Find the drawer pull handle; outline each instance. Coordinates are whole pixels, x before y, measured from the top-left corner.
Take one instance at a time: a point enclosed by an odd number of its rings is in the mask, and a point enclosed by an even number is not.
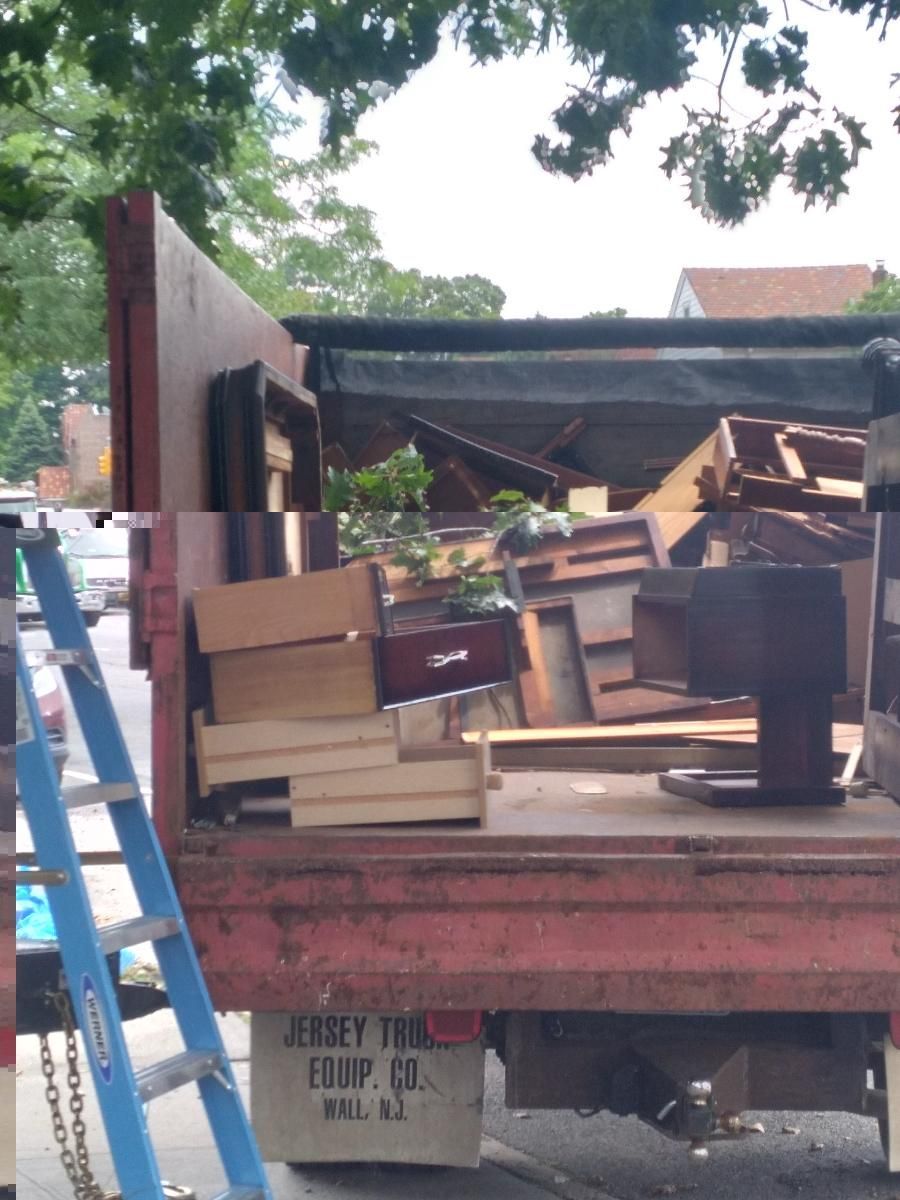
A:
[[[454,662],[467,662],[469,652],[465,649],[461,649],[441,655],[437,654],[428,655],[425,660],[427,668],[442,668]]]

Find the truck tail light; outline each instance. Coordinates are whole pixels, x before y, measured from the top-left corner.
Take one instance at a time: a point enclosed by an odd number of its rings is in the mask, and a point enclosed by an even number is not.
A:
[[[894,1046],[900,1051],[900,1012],[893,1012],[889,1018],[889,1026],[890,1036]]]
[[[4,1027],[0,1029],[0,1069],[15,1066],[16,1061],[15,1030],[12,1028]]]
[[[471,1011],[438,1010],[425,1012],[425,1024],[426,1032],[435,1042],[443,1044],[457,1044],[473,1042],[480,1037],[483,1023],[483,1014],[481,1010]]]

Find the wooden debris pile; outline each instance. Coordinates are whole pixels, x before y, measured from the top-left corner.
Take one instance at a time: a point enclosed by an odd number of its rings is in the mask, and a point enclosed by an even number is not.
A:
[[[641,510],[663,512],[688,511],[750,511],[766,509],[807,512],[841,512],[862,510],[866,434],[864,430],[756,419],[734,415],[720,420],[718,429],[670,472],[657,491],[635,506]]]
[[[426,497],[430,510],[437,512],[468,512],[489,509],[491,498],[503,489],[518,490],[537,502],[553,507],[568,501],[572,492],[590,488],[596,497],[589,511],[621,511],[630,509],[647,494],[648,489],[625,489],[552,459],[572,444],[587,427],[584,418],[575,418],[534,454],[410,414],[396,414],[391,420],[382,423],[352,462],[338,443],[323,450],[323,468],[357,470],[383,462],[395,451],[412,443],[435,475]]]

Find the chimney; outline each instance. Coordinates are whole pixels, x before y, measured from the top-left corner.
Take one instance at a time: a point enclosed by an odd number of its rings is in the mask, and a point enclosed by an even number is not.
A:
[[[872,275],[872,280],[873,286],[877,286],[886,280],[888,276],[885,266],[885,260],[876,260],[876,265]]]

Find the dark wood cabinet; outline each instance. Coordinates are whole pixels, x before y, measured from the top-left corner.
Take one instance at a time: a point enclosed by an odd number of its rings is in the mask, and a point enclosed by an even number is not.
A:
[[[651,686],[689,695],[728,696],[759,696],[759,773],[669,772],[659,778],[663,788],[714,805],[773,805],[842,803],[844,790],[834,785],[832,774],[832,694],[846,690],[846,608],[838,569],[753,566],[645,571],[634,605],[635,676]]]
[[[646,570],[633,604],[635,677],[646,683],[682,694],[721,697],[797,690],[806,687],[838,692],[846,690],[846,620],[840,573],[833,568],[749,567]]]

